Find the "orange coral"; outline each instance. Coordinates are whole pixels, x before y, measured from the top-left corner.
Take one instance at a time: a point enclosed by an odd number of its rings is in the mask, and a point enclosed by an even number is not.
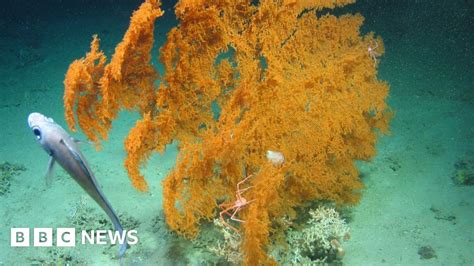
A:
[[[104,54],[99,49],[99,39],[95,35],[91,44],[91,50],[84,59],[76,60],[69,66],[64,82],[65,88],[64,96],[65,114],[66,120],[70,128],[75,131],[76,120],[74,116],[74,108],[77,101],[77,120],[80,126],[84,131],[88,138],[95,142],[98,142],[98,135],[105,139],[107,129],[99,122],[101,118],[97,116],[100,105],[98,101],[99,89],[99,80],[102,76],[106,59]]]
[[[203,0],[181,0],[175,7],[180,24],[169,32],[167,41],[160,51],[165,70],[158,89],[152,87],[158,76],[149,63],[154,20],[162,14],[158,2],[148,0],[134,13],[129,29],[109,64],[105,66],[105,57],[98,49],[98,40],[94,38],[90,53],[83,59],[72,63],[66,79],[65,103],[67,122],[74,128],[74,105],[80,126],[93,141],[106,137],[111,123],[120,107],[138,110],[142,116],[126,139],[127,158],[125,164],[134,186],[143,192],[148,188],[139,168],[153,151],[163,152],[166,145],[175,140],[180,144],[176,166],[163,182],[165,216],[170,228],[190,238],[198,234],[200,221],[215,218],[217,203],[233,200],[236,183],[249,174],[255,174],[250,183],[255,187],[247,192],[246,197],[256,200],[241,211],[244,240],[242,246],[246,265],[275,263],[267,254],[270,233],[280,230],[273,220],[284,215],[294,218],[295,208],[311,200],[325,199],[341,203],[356,203],[361,185],[355,160],[368,160],[375,155],[375,144],[379,133],[387,133],[390,116],[385,100],[388,94],[388,85],[376,78],[378,61],[372,57],[383,53],[383,42],[371,33],[364,36],[359,32],[364,18],[359,15],[336,15],[318,13],[324,8],[335,8],[354,2],[350,0],[333,1],[261,0],[256,4],[251,1]],[[268,150],[281,152],[285,158],[283,166],[273,166],[265,157]],[[378,50],[368,52],[376,41]]]
[[[159,8],[161,4],[159,0],[146,0],[132,16],[129,28],[125,34],[122,42],[118,44],[110,63],[105,65],[106,57],[99,49],[99,40],[95,35],[91,45],[91,51],[84,58],[75,61],[69,66],[64,83],[65,87],[64,100],[66,121],[71,129],[75,131],[74,107],[76,110],[78,123],[88,138],[98,144],[100,138],[107,139],[107,134],[111,127],[112,120],[116,118],[118,112],[121,107],[131,110],[137,110],[145,117],[156,112],[155,107],[155,88],[154,83],[158,76],[157,72],[150,63],[151,57],[150,52],[153,46],[154,40],[153,32],[155,20],[163,15],[163,11]],[[126,148],[128,155],[125,165],[134,186],[141,191],[147,191],[147,185],[138,170],[140,163],[153,149],[149,134],[152,128],[151,124],[158,125],[159,123],[154,122],[145,127],[143,123],[137,123],[137,127],[131,131],[126,143]],[[139,147],[134,147],[136,143],[141,143]]]

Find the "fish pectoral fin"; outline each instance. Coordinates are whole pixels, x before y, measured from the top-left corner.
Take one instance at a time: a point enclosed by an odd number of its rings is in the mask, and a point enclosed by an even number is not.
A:
[[[45,177],[46,184],[49,188],[51,186],[53,179],[53,173],[55,162],[55,161],[54,157],[50,156],[50,159],[49,159],[47,171]]]
[[[82,160],[80,156],[76,150],[72,148],[69,144],[62,139],[60,141],[61,144],[65,145],[69,152],[71,153],[75,160],[79,161],[83,161]]]
[[[82,143],[83,143],[83,141],[75,138],[71,136],[69,138],[74,142],[79,144]]]
[[[79,139],[73,138],[75,137],[70,136],[70,139],[74,142],[78,144],[82,144],[86,143],[87,144],[92,145],[95,144],[91,141],[84,141]]]
[[[68,150],[76,161],[77,161],[82,169],[89,175],[91,175],[89,171],[87,166],[85,164],[78,152],[74,149],[66,142],[62,139],[61,138],[60,143],[66,146]]]

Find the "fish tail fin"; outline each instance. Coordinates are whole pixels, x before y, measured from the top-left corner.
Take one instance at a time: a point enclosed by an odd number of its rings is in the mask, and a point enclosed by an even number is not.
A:
[[[128,247],[128,245],[126,241],[124,241],[120,246],[119,251],[119,255],[118,253],[119,258],[122,258],[125,254],[126,251]]]
[[[123,235],[124,233],[123,227],[122,227],[118,218],[115,214],[115,219],[112,219],[115,229],[119,234],[121,236],[123,236],[123,243],[119,243],[119,250],[118,257],[121,258],[124,256],[126,251],[129,246],[128,247],[127,239],[126,235]]]

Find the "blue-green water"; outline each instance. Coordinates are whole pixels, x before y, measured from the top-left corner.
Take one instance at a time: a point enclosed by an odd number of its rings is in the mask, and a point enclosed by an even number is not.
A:
[[[473,1],[386,1],[364,0],[345,8],[342,12],[361,13],[365,18],[363,32],[373,31],[383,37],[386,50],[379,67],[379,78],[390,84],[389,104],[395,112],[390,135],[381,138],[377,145],[378,154],[371,162],[359,164],[365,186],[360,203],[352,208],[348,225],[351,229],[351,238],[343,243],[345,254],[340,260],[347,265],[474,265],[474,233],[474,108],[474,40]],[[65,127],[63,103],[63,79],[69,64],[87,53],[92,34],[100,34],[102,50],[110,57],[127,28],[132,13],[142,1],[64,1],[56,0],[32,1],[5,1],[2,5],[0,20],[0,115],[1,119],[0,158],[2,173],[0,188],[0,265],[43,263],[112,265],[121,263],[115,256],[118,247],[107,245],[78,245],[72,248],[50,247],[11,247],[11,228],[40,228],[65,227],[107,229],[107,218],[60,167],[56,167],[52,187],[46,187],[44,179],[49,157],[37,144],[26,122],[28,114],[35,111],[46,114]],[[172,144],[163,155],[154,155],[143,170],[151,189],[148,194],[133,190],[123,166],[124,157],[123,140],[139,116],[122,111],[101,151],[96,151],[92,145],[81,144],[82,149],[109,200],[128,226],[136,228],[140,241],[129,249],[123,261],[127,264],[149,265],[204,264],[228,263],[211,251],[223,237],[209,233],[194,241],[184,240],[168,230],[163,218],[161,181],[175,164],[177,149]],[[160,46],[166,41],[166,33],[177,24],[173,11],[174,3],[166,2],[162,8],[167,13],[157,21],[153,54],[154,66],[163,71],[157,60]],[[74,137],[86,139],[79,131]]]

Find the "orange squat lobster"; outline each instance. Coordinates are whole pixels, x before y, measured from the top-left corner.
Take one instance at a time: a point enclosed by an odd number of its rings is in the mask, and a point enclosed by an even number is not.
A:
[[[254,201],[254,200],[247,201],[242,195],[242,193],[246,191],[251,188],[252,188],[252,186],[241,189],[240,186],[250,178],[254,175],[249,175],[249,176],[237,183],[236,197],[236,201],[232,203],[227,203],[221,204],[219,207],[223,210],[220,212],[220,216],[222,224],[227,227],[230,228],[239,234],[239,230],[225,221],[224,217],[224,213],[231,217],[230,218],[231,220],[242,223],[246,221],[239,219],[235,217],[238,212],[245,206]]]

